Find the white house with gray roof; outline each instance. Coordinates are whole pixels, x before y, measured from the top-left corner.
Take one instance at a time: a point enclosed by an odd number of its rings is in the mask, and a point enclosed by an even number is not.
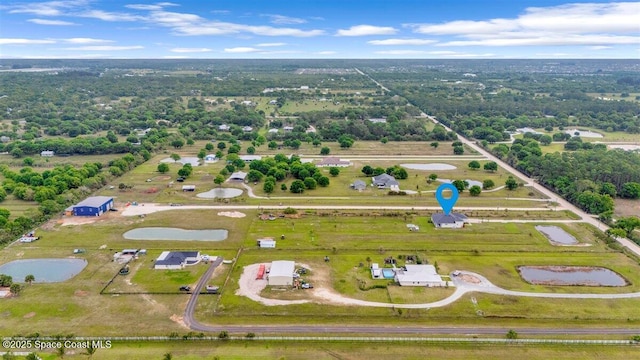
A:
[[[462,228],[467,221],[468,223],[468,219],[466,215],[459,213],[452,212],[449,214],[439,213],[435,213],[431,216],[431,220],[433,224],[434,224],[436,228]]]

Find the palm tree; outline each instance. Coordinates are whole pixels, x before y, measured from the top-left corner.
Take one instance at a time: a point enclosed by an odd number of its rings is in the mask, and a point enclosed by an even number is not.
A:
[[[31,274],[27,274],[29,275],[26,275],[24,281],[30,285],[31,285],[34,280],[35,282],[35,276]]]

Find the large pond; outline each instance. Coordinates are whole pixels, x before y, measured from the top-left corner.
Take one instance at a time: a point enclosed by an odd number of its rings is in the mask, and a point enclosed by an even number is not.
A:
[[[31,259],[15,260],[0,266],[0,273],[8,275],[12,277],[14,282],[23,282],[27,275],[32,275],[36,278],[34,282],[43,283],[61,282],[70,279],[82,271],[86,266],[88,262],[84,259],[54,259],[48,258],[46,259]]]
[[[165,158],[160,161],[160,162],[165,163],[172,163],[177,162],[183,164],[183,165],[188,163],[192,165],[193,167],[198,166],[199,166],[200,162],[199,158],[195,157],[183,157],[176,161],[175,161],[171,158]]]
[[[570,129],[564,132],[572,136],[586,137],[589,138],[601,138],[605,137],[602,134],[586,130]]]
[[[480,187],[481,188],[483,188],[483,182],[475,180],[467,179],[464,180],[469,184],[469,188],[476,185]],[[454,181],[450,179],[437,179],[437,181],[444,183],[451,183]]]
[[[578,240],[570,234],[565,231],[561,228],[556,226],[548,226],[536,225],[535,229],[542,233],[552,244],[571,245],[578,244]]]
[[[417,170],[455,170],[456,168],[457,167],[449,164],[438,163],[422,164],[414,164],[408,163],[410,164],[400,164],[400,167],[401,166],[408,169]]]
[[[612,270],[600,267],[570,266],[519,266],[518,270],[523,279],[531,284],[542,285],[554,285],[565,286],[569,285],[590,286],[623,286],[627,285],[627,281],[621,276]]]
[[[240,189],[230,188],[216,188],[206,192],[200,193],[196,195],[197,197],[210,199],[217,198],[231,198],[239,196],[244,192]]]
[[[168,240],[191,241],[221,241],[226,239],[228,235],[228,231],[224,229],[196,230],[189,230],[176,228],[154,227],[146,227],[130,230],[123,234],[125,239],[134,240]]]

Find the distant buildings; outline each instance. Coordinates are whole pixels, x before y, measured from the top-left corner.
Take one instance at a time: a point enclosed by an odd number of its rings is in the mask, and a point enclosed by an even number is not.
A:
[[[356,190],[361,191],[365,190],[367,186],[365,182],[361,180],[356,180],[349,186],[353,189]]]
[[[53,152],[55,151],[44,150],[46,151],[41,151],[41,157],[53,157],[55,153]]]
[[[246,178],[247,174],[246,172],[239,171],[237,172],[232,173],[229,179],[229,180],[234,181],[240,181],[244,182],[245,178]]]
[[[337,157],[326,157],[321,160],[317,165],[317,167],[347,167],[351,165],[351,162],[350,162],[346,160],[342,160]]]
[[[261,160],[262,156],[258,155],[240,155],[239,158],[245,162],[251,162],[257,160]]]
[[[370,118],[367,120],[373,123],[386,123],[387,121],[387,119],[385,118]]]
[[[399,191],[399,184],[397,180],[392,176],[385,173],[380,175],[372,177],[372,185],[378,188],[381,189],[389,188],[391,191]]]

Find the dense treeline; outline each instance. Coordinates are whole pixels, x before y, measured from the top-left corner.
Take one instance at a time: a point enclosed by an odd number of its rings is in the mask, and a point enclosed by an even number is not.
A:
[[[58,213],[67,207],[83,199],[93,192],[102,187],[115,177],[119,176],[132,169],[150,158],[150,153],[141,154],[127,154],[106,164],[98,163],[87,163],[80,167],[75,167],[71,165],[61,165],[40,173],[29,167],[25,167],[16,172],[10,169],[5,165],[0,166],[0,171],[5,179],[0,188],[0,204],[10,193],[18,200],[38,202],[39,206],[29,210],[23,215],[10,220],[10,212],[6,209],[0,208],[0,246],[7,243]]]
[[[500,144],[492,148],[492,152],[497,156],[502,158],[522,172],[534,178],[560,195],[588,212],[594,214],[601,214],[604,219],[610,218],[614,206],[613,198],[620,197],[635,199],[640,198],[640,156],[632,152],[620,150],[607,150],[605,145],[597,145],[573,151],[550,153],[543,155],[537,142],[532,139],[516,139],[510,148],[505,144]]]

